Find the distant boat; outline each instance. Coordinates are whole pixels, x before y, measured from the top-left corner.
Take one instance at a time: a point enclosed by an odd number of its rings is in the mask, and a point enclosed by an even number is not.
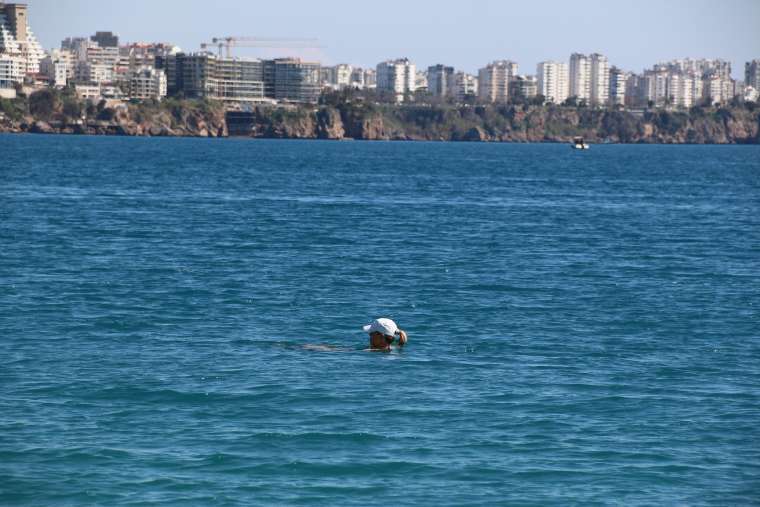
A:
[[[571,145],[573,149],[589,149],[589,145],[584,141],[583,137],[575,137],[574,136],[572,145]]]

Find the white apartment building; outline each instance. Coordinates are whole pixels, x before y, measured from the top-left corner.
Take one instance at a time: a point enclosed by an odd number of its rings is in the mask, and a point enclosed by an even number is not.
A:
[[[694,86],[693,84],[694,78],[687,74],[671,74],[668,79],[668,94],[671,104],[680,107],[688,108],[694,106]]]
[[[27,8],[26,4],[8,4],[0,3],[0,54],[6,58],[6,63],[2,64],[6,69],[4,73],[5,77],[13,80],[17,83],[22,82],[25,75],[33,75],[39,73],[39,64],[45,53],[28,25]],[[17,73],[19,62],[21,66],[21,76]],[[14,64],[8,63],[7,57],[13,59]]]
[[[119,47],[100,47],[98,43],[89,39],[81,37],[64,39],[61,44],[61,51],[71,54],[73,74],[70,78],[81,83],[94,83],[98,84],[111,83],[117,80],[126,81],[130,67],[119,64],[128,62],[122,61]]]
[[[104,64],[98,64],[85,61],[78,61],[75,66],[74,73],[74,79],[78,82],[82,83],[101,84],[113,82],[115,78],[115,74],[114,67]]]
[[[458,102],[462,102],[469,97],[473,97],[477,95],[478,87],[478,78],[473,75],[468,74],[464,72],[456,72],[453,77],[453,96]]]
[[[373,89],[377,87],[377,74],[375,69],[367,69],[363,71],[363,76],[364,88]]]
[[[628,78],[628,74],[614,66],[609,69],[609,102],[613,105],[624,105],[626,102],[626,85]]]
[[[428,80],[427,73],[423,71],[417,71],[415,75],[415,90],[426,90],[428,87]]]
[[[61,88],[67,85],[69,74],[69,63],[64,60],[56,58],[55,56],[51,54],[43,58],[40,62],[40,73],[48,77],[53,86]]]
[[[713,104],[725,104],[733,98],[734,94],[734,81],[715,75],[704,80],[703,85],[703,97],[712,101]]]
[[[413,93],[416,89],[416,76],[417,78],[416,66],[406,58],[391,60],[379,63],[376,68],[376,86],[379,91],[389,92],[394,94],[397,102],[402,102],[406,96]]]
[[[603,105],[609,102],[609,64],[606,56],[596,53],[589,55],[574,53],[570,56],[569,75],[569,95],[587,103],[591,105]]]
[[[607,57],[598,53],[590,54],[590,69],[591,73],[590,84],[590,104],[598,106],[607,104],[609,100],[609,65]]]
[[[345,88],[352,85],[352,77],[353,69],[351,65],[347,64],[339,64],[329,68],[330,82],[333,85],[338,88]]]
[[[119,62],[120,58],[118,47],[108,47],[102,48],[97,46],[94,42],[95,46],[91,46],[86,49],[84,60],[90,63],[109,66],[115,68]]]
[[[703,79],[689,73],[673,72],[669,71],[662,67],[657,67],[656,70],[646,71],[640,80],[641,92],[641,100],[645,103],[651,102],[655,107],[672,106],[686,108],[692,107],[703,98]]]
[[[573,53],[570,58],[569,69],[569,97],[576,97],[579,102],[584,101],[589,104],[591,100],[591,61],[589,57],[585,55],[577,53]]]
[[[80,99],[93,101],[101,99],[101,89],[99,85],[91,85],[75,84],[75,91],[77,95]]]
[[[729,80],[731,76],[731,63],[721,59],[697,59],[685,58],[683,59],[677,59],[666,62],[662,62],[656,65],[655,68],[662,69],[677,73],[693,75],[701,79],[715,75]]]
[[[505,103],[509,101],[509,83],[513,77],[517,75],[518,71],[518,64],[512,61],[506,60],[495,61],[480,69],[478,75],[478,98],[484,101]]]
[[[561,104],[568,98],[569,94],[568,65],[564,63],[560,63],[552,61],[544,61],[537,64],[537,75],[538,93],[544,96],[546,101],[557,104]]]
[[[643,80],[644,93],[643,98],[648,102],[652,102],[655,106],[660,107],[665,105],[669,98],[668,89],[669,74],[665,71],[651,71],[645,73]]]
[[[14,84],[23,82],[25,63],[21,57],[0,53],[0,89],[10,89],[14,88]]]
[[[131,99],[155,99],[159,100],[167,95],[167,80],[166,75],[163,70],[158,70],[149,66],[145,66],[131,70],[128,75],[128,97]]]
[[[760,92],[753,87],[749,86],[745,86],[743,93],[743,98],[745,102],[757,102],[760,97]]]

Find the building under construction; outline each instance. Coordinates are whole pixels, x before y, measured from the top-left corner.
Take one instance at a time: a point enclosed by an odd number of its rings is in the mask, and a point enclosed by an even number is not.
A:
[[[167,76],[167,90],[169,96],[181,95],[188,98],[202,98],[237,103],[254,103],[274,100],[288,102],[301,102],[312,103],[317,101],[321,90],[320,81],[320,64],[302,61],[294,58],[267,60],[244,59],[218,56],[208,52],[187,54],[182,53],[156,58],[156,66],[163,69]]]

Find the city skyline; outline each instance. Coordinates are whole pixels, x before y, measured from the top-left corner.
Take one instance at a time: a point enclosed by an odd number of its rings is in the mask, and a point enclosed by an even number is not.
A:
[[[421,68],[440,63],[475,74],[479,68],[494,60],[509,59],[519,63],[521,73],[535,74],[537,63],[547,60],[567,61],[572,52],[605,54],[613,65],[637,72],[657,62],[680,58],[721,58],[732,62],[732,77],[742,79],[743,63],[760,55],[760,37],[754,24],[760,17],[760,2],[737,0],[730,2],[731,8],[715,12],[706,1],[661,3],[649,1],[639,2],[636,6],[610,5],[597,0],[575,2],[573,10],[566,10],[559,1],[542,5],[541,12],[525,4],[506,6],[499,2],[485,1],[476,9],[456,10],[454,2],[436,3],[437,8],[391,0],[372,10],[336,1],[315,4],[297,1],[285,12],[271,6],[252,6],[240,0],[230,0],[210,8],[198,1],[150,3],[138,0],[127,5],[114,4],[104,11],[101,3],[91,0],[71,0],[64,3],[50,0],[27,0],[35,31],[45,49],[57,48],[65,37],[88,36],[98,30],[110,30],[118,34],[122,41],[165,41],[178,45],[186,51],[198,51],[201,43],[215,36],[248,35],[267,37],[316,37],[322,47],[315,50],[289,50],[285,52],[236,50],[236,55],[268,57],[286,54],[320,60],[325,64],[348,63],[369,68],[390,58],[409,57]]]

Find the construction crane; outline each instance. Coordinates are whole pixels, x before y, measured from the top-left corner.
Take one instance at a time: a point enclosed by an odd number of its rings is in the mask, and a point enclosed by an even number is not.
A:
[[[223,51],[227,58],[231,57],[233,47],[273,48],[304,49],[315,49],[320,48],[317,39],[301,38],[267,38],[236,36],[228,36],[224,37],[215,37],[211,39],[211,44],[205,43],[201,43],[201,49],[206,50],[210,44],[218,47],[218,55],[221,59]]]

